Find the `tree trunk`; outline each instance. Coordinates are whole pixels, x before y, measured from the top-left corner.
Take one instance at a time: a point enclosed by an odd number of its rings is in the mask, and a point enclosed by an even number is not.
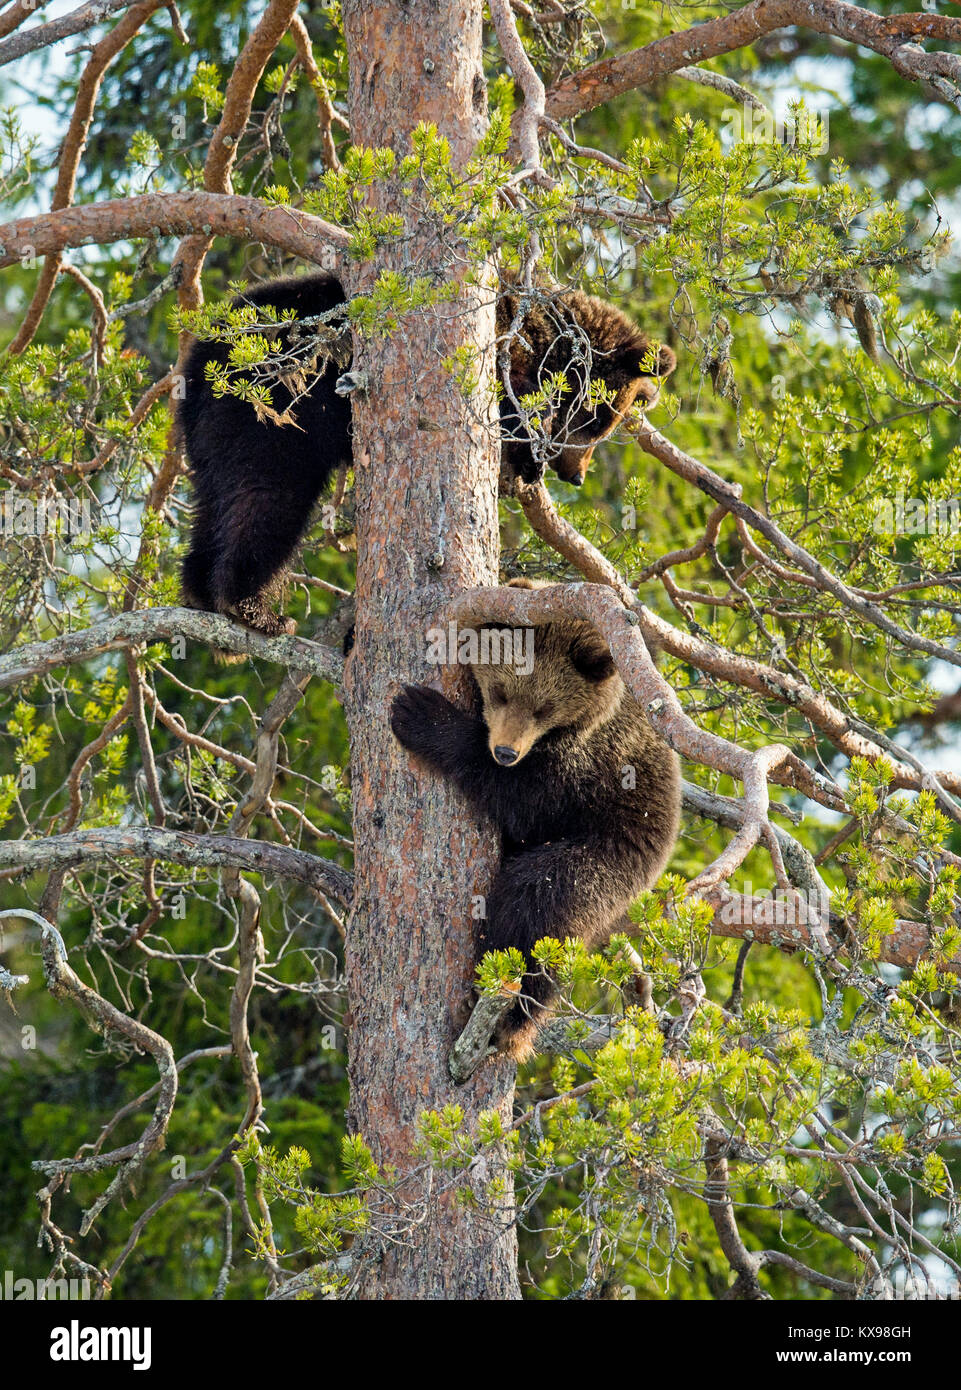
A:
[[[499,1060],[461,1088],[448,1079],[447,1053],[466,1012],[473,963],[471,903],[487,891],[498,853],[492,832],[479,828],[449,786],[413,763],[389,731],[389,703],[402,683],[441,679],[449,697],[464,699],[468,687],[462,671],[428,665],[426,634],[447,602],[463,589],[497,582],[497,434],[488,392],[494,330],[492,296],[462,287],[458,303],[407,315],[391,337],[356,344],[355,368],[366,375],[366,387],[355,394],[353,418],[358,552],[356,641],[346,676],[346,711],[351,734],[356,856],[355,902],[348,934],[350,1123],[380,1162],[405,1176],[394,1208],[400,1233],[362,1283],[362,1298],[503,1299],[519,1297],[515,1237],[507,1204],[498,1224],[484,1206],[464,1205],[428,1176],[417,1150],[417,1113],[458,1103],[472,1128],[482,1108],[510,1115],[514,1066]],[[433,122],[450,143],[455,164],[462,165],[486,126],[486,93],[481,69],[481,1],[345,0],[343,10],[350,65],[350,113],[353,144],[410,153],[410,133],[419,121]],[[429,229],[408,221],[408,237],[367,264],[352,267],[350,290],[365,289],[383,268],[460,277],[459,267],[445,269],[442,245]],[[442,360],[464,345],[485,353],[481,385],[465,400]],[[374,191],[378,208],[406,216],[405,199],[390,183]]]

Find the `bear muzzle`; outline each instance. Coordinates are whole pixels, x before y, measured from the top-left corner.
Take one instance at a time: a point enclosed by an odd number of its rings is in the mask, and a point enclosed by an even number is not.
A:
[[[573,448],[563,450],[561,457],[554,466],[557,474],[561,480],[578,487],[584,482],[593,453],[594,446],[592,445],[585,450]]]
[[[493,756],[498,763],[503,766],[511,766],[519,760],[520,753],[515,749],[505,745],[497,745],[493,750]]]

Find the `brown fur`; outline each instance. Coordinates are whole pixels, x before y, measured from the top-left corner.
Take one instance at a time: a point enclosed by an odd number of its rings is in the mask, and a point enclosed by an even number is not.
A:
[[[541,449],[550,465],[564,481],[581,484],[596,445],[611,434],[638,398],[650,407],[658,399],[661,379],[674,372],[677,357],[669,347],[659,346],[625,314],[609,302],[576,290],[550,296],[543,294],[527,307],[519,329],[513,337],[507,336],[518,314],[519,301],[513,293],[500,296],[497,307],[497,335],[509,347],[511,383],[516,397],[535,391],[544,378],[563,371],[570,389],[546,425],[547,438]],[[540,472],[522,424],[509,400],[500,408],[504,454],[516,475],[533,482]],[[592,406],[589,397],[590,382],[602,383],[613,399]]]
[[[483,705],[481,718],[466,713],[429,687],[408,687],[393,701],[392,728],[402,744],[456,784],[474,806],[500,827],[503,846],[502,864],[488,896],[477,952],[516,947],[530,963],[532,947],[543,937],[579,937],[590,950],[605,944],[635,897],[654,883],[668,862],[678,831],[680,788],[678,758],[658,737],[616,671],[605,643],[588,623],[562,621],[535,627],[533,672],[525,677],[505,665],[472,667]],[[555,987],[538,967],[524,976],[521,999],[504,1022],[498,1045],[520,1061],[531,1053],[537,1029],[555,997]],[[538,587],[532,580],[515,580],[515,587]]]

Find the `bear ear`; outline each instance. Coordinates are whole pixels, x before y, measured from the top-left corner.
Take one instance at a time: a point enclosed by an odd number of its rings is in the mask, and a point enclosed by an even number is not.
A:
[[[656,348],[651,344],[635,344],[624,350],[619,359],[619,365],[633,377],[652,377],[665,378],[675,370],[677,363],[676,356],[672,349],[664,345]]]
[[[665,345],[661,345],[658,350],[656,361],[657,365],[657,375],[660,377],[665,377],[671,374],[676,369],[677,363],[676,355],[672,349]]]
[[[592,683],[599,683],[615,674],[616,667],[608,647],[599,635],[592,632],[574,640],[570,647],[570,658],[576,670]]]

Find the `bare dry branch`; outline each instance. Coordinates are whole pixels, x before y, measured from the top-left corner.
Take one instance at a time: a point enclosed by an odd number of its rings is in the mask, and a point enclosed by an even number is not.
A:
[[[766,105],[751,91],[739,83],[711,70],[697,67],[683,67],[675,70],[672,76],[719,91],[733,100],[760,111],[768,111]]]
[[[114,1179],[84,1215],[80,1228],[81,1234],[87,1234],[99,1213],[136,1173],[150,1153],[162,1147],[178,1090],[178,1074],[173,1051],[168,1041],[139,1021],[129,1017],[80,980],[70,966],[64,941],[55,926],[32,912],[16,914],[41,923],[41,947],[46,981],[51,994],[59,1000],[69,999],[78,1007],[92,1028],[104,1034],[115,1033],[155,1058],[160,1075],[158,1095],[153,1117],[138,1139],[107,1153],[95,1153],[82,1158],[35,1161],[32,1166],[48,1175],[48,1185],[40,1195],[43,1202],[73,1172],[94,1173],[120,1164]]]

